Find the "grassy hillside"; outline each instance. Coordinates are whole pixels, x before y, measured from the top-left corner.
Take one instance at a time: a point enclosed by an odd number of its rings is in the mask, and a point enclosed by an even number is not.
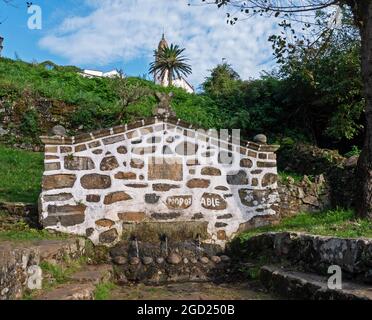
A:
[[[43,154],[41,153],[31,152],[11,149],[0,145],[0,202],[4,201],[7,202],[19,202],[36,203],[41,189],[41,179],[43,171]]]
[[[38,136],[46,132],[55,124],[63,124],[74,135],[78,129],[88,131],[118,124],[119,100],[113,85],[114,80],[101,78],[88,79],[82,77],[78,74],[79,68],[57,66],[50,62],[41,64],[31,64],[0,57],[0,124],[11,132],[2,139],[9,144],[21,143],[34,144],[38,142]],[[157,98],[153,95],[157,91],[174,93],[172,106],[179,118],[204,127],[219,127],[221,123],[217,107],[211,99],[205,96],[187,93],[181,89],[175,88],[164,88],[156,85],[150,81],[138,78],[129,78],[128,83],[135,86],[145,88],[148,93],[143,98],[129,106],[127,112],[121,122],[124,123],[132,120],[137,117],[143,117],[150,116],[157,103]]]

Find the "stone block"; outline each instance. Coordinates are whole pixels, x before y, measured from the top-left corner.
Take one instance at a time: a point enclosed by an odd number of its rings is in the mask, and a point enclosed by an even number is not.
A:
[[[42,186],[43,190],[50,190],[55,189],[70,188],[74,186],[76,180],[76,176],[73,174],[59,174],[55,175],[44,175],[42,179]]]

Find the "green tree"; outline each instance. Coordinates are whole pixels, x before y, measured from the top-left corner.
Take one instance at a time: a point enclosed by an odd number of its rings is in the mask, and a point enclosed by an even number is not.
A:
[[[231,91],[235,87],[237,82],[240,78],[239,74],[232,68],[230,64],[224,63],[218,65],[210,71],[211,73],[209,77],[207,77],[202,85],[202,87],[206,94],[213,96],[217,96]]]
[[[357,171],[357,177],[356,181],[358,185],[356,195],[357,212],[359,216],[372,218],[372,59],[370,58],[372,55],[372,0],[284,0],[280,1],[274,0],[217,0],[212,2],[219,7],[226,6],[231,6],[235,12],[237,8],[248,17],[253,16],[274,16],[282,19],[285,24],[288,20],[304,22],[305,27],[309,20],[309,15],[323,9],[337,5],[343,7],[348,7],[352,12],[354,23],[359,29],[361,40],[361,69],[364,92],[364,96],[366,101],[365,114],[366,122],[364,147],[358,162]],[[238,18],[228,14],[228,22],[234,24]]]
[[[177,45],[171,44],[170,47],[166,46],[155,51],[154,55],[156,60],[150,64],[149,72],[154,74],[159,73],[162,78],[168,75],[168,86],[172,86],[173,79],[177,76],[178,78],[182,75],[186,76],[191,74],[192,70],[190,65],[185,62],[189,60],[183,55],[185,48],[181,48]]]

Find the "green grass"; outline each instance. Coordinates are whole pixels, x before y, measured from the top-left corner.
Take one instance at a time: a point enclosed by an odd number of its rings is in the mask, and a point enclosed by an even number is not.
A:
[[[41,190],[41,179],[43,172],[43,154],[12,149],[0,145],[0,201],[11,202],[17,202],[36,203]]]
[[[103,282],[105,283],[98,284],[96,287],[94,294],[94,299],[97,300],[106,300],[110,299],[111,292],[117,287],[114,283],[110,282]]]
[[[284,183],[288,181],[288,178],[292,178],[294,181],[294,182],[298,183],[302,181],[303,179],[303,175],[298,174],[291,172],[283,171],[279,171],[278,174],[279,180]]]
[[[84,124],[84,130],[91,130],[102,127],[109,127],[116,123],[118,112],[118,103],[119,99],[112,85],[112,79],[104,78],[96,78],[90,79],[80,76],[77,68],[56,66],[52,70],[48,70],[43,64],[33,64],[4,58],[0,58],[0,97],[5,101],[4,105],[11,106],[25,97],[42,97],[55,101],[59,101],[76,107],[75,113],[71,115],[64,115],[66,122],[71,124],[71,131]],[[128,82],[147,89],[149,94],[139,101],[130,105],[123,121],[130,121],[137,117],[143,117],[150,116],[158,102],[154,95],[155,92],[173,93],[172,106],[178,117],[189,122],[206,128],[217,127],[221,125],[220,113],[216,104],[211,98],[196,94],[190,94],[179,88],[168,88],[156,85],[151,81],[136,77],[129,77]]]
[[[239,239],[243,241],[255,235],[267,232],[272,232],[291,231],[304,232],[319,235],[325,235],[350,238],[365,237],[372,238],[372,221],[365,219],[354,219],[354,213],[350,210],[345,210],[338,209],[325,212],[315,213],[301,213],[293,217],[285,218],[277,225],[262,227],[239,234]]]
[[[22,241],[45,240],[62,240],[70,237],[66,234],[53,234],[44,229],[42,230],[31,228],[24,222],[18,222],[16,223],[11,223],[4,226],[0,223],[0,240],[17,241]]]

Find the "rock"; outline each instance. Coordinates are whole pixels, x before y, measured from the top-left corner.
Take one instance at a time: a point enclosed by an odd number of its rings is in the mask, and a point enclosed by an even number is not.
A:
[[[186,195],[182,196],[171,196],[166,199],[166,204],[169,209],[185,209],[189,208],[192,204],[192,196]]]
[[[255,136],[254,135],[253,141],[260,144],[267,144],[267,137],[263,134],[259,134]]]
[[[309,195],[302,199],[303,203],[307,204],[317,207],[321,206],[320,205],[320,204],[317,198],[314,196]]]
[[[132,148],[132,152],[133,154],[142,155],[153,153],[156,151],[156,146],[152,146],[150,147],[140,147]]]
[[[356,167],[357,165],[357,161],[358,163],[359,156],[355,155],[353,156],[352,156],[344,160],[344,163],[343,163],[345,167]]]
[[[221,255],[220,258],[222,262],[229,262],[231,260],[230,257],[229,257],[226,255]]]
[[[151,217],[158,220],[168,220],[175,219],[181,216],[181,213],[179,212],[160,213],[159,213],[158,212],[151,214]]]
[[[43,197],[44,201],[48,202],[59,201],[65,201],[69,200],[73,198],[73,195],[69,193],[63,193],[59,194],[49,195],[44,195]]]
[[[211,258],[212,262],[216,263],[217,264],[221,262],[221,258],[218,256],[212,256]]]
[[[117,152],[120,154],[126,154],[127,152],[127,148],[125,146],[121,146],[117,148]]]
[[[59,136],[66,136],[67,133],[65,128],[64,127],[60,125],[57,125],[55,126],[51,129],[52,135]]]
[[[183,257],[183,262],[184,264],[188,264],[189,260],[185,257],[184,259]]]
[[[153,258],[151,257],[143,257],[142,261],[144,265],[148,265],[152,263],[153,262]]]
[[[192,220],[199,220],[204,218],[204,215],[201,213],[195,213],[192,218]]]
[[[125,135],[118,135],[116,136],[110,137],[103,139],[104,146],[105,145],[113,144],[124,140],[125,140]]]
[[[154,204],[158,202],[160,198],[161,197],[154,193],[150,194],[145,194],[145,202],[150,204]]]
[[[239,192],[239,196],[242,204],[249,207],[254,207],[262,204],[268,201],[271,191],[269,190],[257,190],[245,189],[241,189],[237,192]]]
[[[245,159],[241,159],[240,162],[240,166],[246,168],[251,168],[253,166],[253,162],[249,159],[247,158],[243,158]]]
[[[95,223],[97,226],[109,228],[113,226],[115,224],[114,221],[107,219],[99,219],[101,220],[97,220]]]
[[[81,182],[81,186],[85,189],[106,189],[111,187],[111,181],[110,176],[106,175],[94,174],[87,174],[82,177],[80,181]]]
[[[118,285],[122,286],[128,284],[128,280],[124,274],[122,273],[120,273],[117,277],[116,281]]]
[[[209,262],[209,261],[208,257],[201,257],[200,260],[200,262],[204,264],[208,264]]]
[[[201,175],[216,176],[220,176],[221,174],[221,170],[217,168],[211,167],[203,167],[201,171]]]
[[[226,214],[218,216],[217,215],[217,219],[230,219],[234,216],[231,214]]]
[[[117,214],[120,220],[134,222],[139,222],[144,220],[146,216],[147,215],[143,212],[122,212]]]
[[[237,174],[229,175],[226,176],[227,182],[228,184],[233,185],[247,185],[249,182],[246,171],[240,170]]]
[[[113,262],[118,265],[123,265],[127,264],[128,261],[127,258],[126,258],[122,256],[117,256],[113,258]]]
[[[180,188],[180,186],[178,185],[168,184],[164,184],[161,183],[157,184],[153,184],[153,190],[156,191],[164,192],[168,191],[172,189]]]
[[[159,264],[163,264],[165,260],[164,259],[163,257],[160,257],[156,258],[156,263]]]
[[[224,230],[218,230],[217,233],[217,239],[220,240],[227,240],[227,238],[226,231]]]
[[[97,195],[91,194],[86,196],[86,201],[89,202],[93,202],[95,203],[100,202],[101,197],[99,196],[101,195]]]
[[[122,201],[126,201],[132,199],[132,198],[130,195],[123,191],[119,191],[117,192],[113,192],[106,195],[104,200],[104,204],[109,205],[107,204],[112,204],[116,202]]]
[[[66,188],[72,188],[76,180],[76,176],[72,174],[59,174],[57,175],[51,175],[43,176],[42,180],[42,184],[43,190],[59,189]]]
[[[64,168],[70,170],[91,170],[95,168],[94,163],[91,158],[85,157],[69,156],[65,156],[64,159]]]
[[[8,133],[8,130],[3,129],[0,125],[0,136],[4,135]]]
[[[86,237],[90,237],[94,232],[94,228],[87,228],[85,234],[86,232]]]
[[[75,147],[75,152],[79,152],[87,150],[87,148],[85,144],[82,144]]]
[[[53,163],[45,163],[44,165],[45,171],[49,171],[58,170],[62,167],[61,166],[59,162],[55,162]]]
[[[203,208],[213,210],[223,210],[227,208],[227,203],[219,194],[209,193],[204,193],[201,199],[201,204]]]
[[[118,172],[114,175],[115,179],[128,180],[135,180],[137,176],[136,173],[130,172]]]
[[[103,232],[99,235],[99,241],[102,243],[106,243],[108,244],[113,242],[117,239],[118,235],[118,233],[116,229],[115,228],[107,231]]]
[[[187,182],[187,187],[190,188],[208,188],[210,184],[210,180],[202,179],[192,179]]]
[[[140,160],[142,159],[132,158],[130,162],[130,166],[133,168],[138,169],[142,169],[144,166],[144,161]]]
[[[191,258],[190,261],[192,264],[195,264],[199,261],[195,258]]]
[[[110,171],[114,169],[119,167],[119,163],[118,163],[116,158],[115,157],[115,156],[104,157],[100,164],[100,170],[103,171]]]
[[[277,182],[277,175],[272,173],[266,173],[263,177],[261,182],[263,187],[265,187],[273,184]]]
[[[217,222],[216,224],[215,222],[215,227],[218,228],[222,228],[227,226],[228,224],[221,222]]]
[[[136,265],[140,264],[141,260],[140,262],[140,258],[136,257],[131,257],[129,261],[130,265]]]
[[[176,265],[180,263],[182,259],[181,258],[178,254],[174,253],[171,253],[167,258],[167,262],[170,264]]]

